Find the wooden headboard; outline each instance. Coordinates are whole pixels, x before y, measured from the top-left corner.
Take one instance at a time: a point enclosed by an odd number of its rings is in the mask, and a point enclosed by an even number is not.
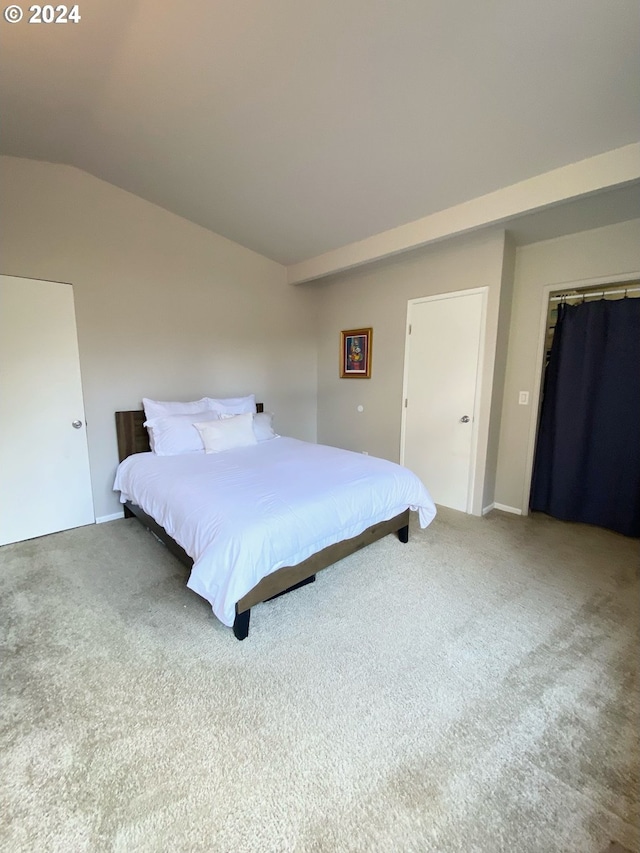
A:
[[[147,430],[143,425],[145,420],[144,410],[131,410],[129,411],[119,411],[115,413],[119,461],[122,461],[129,456],[138,453],[150,451],[149,440]],[[261,413],[264,409],[263,403],[256,403],[256,411]]]

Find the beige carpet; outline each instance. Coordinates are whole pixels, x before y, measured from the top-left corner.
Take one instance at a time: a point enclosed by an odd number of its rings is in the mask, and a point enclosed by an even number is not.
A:
[[[7,852],[262,851],[404,851],[450,853],[602,853],[613,839],[630,850],[638,850],[638,542],[594,528],[564,524],[542,516],[524,520],[495,512],[483,520],[444,510],[426,532],[414,529],[408,546],[391,536],[320,574],[316,584],[254,609],[250,638],[241,644],[184,585],[183,567],[132,518],[0,548],[0,576],[4,646],[1,748],[0,848]]]

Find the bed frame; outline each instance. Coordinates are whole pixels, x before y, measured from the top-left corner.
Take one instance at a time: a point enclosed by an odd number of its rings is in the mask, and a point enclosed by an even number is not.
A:
[[[297,565],[279,569],[265,577],[237,603],[233,631],[236,638],[240,641],[248,637],[251,609],[254,605],[274,598],[315,581],[316,573],[390,533],[397,533],[399,540],[404,543],[408,542],[409,509],[391,519],[375,524],[357,536],[328,546]],[[135,453],[150,451],[147,431],[144,427],[144,412],[140,410],[115,412],[119,457],[120,461]],[[171,536],[151,517],[135,504],[127,502],[123,505],[125,517],[136,517],[146,527],[155,534],[180,561],[190,569],[194,561]],[[263,404],[257,403],[257,411],[263,411]]]

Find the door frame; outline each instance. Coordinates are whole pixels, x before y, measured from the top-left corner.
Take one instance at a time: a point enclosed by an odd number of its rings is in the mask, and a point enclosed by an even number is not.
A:
[[[483,472],[478,472],[479,420],[478,416],[480,408],[485,351],[488,295],[490,289],[486,286],[409,299],[407,305],[407,316],[405,332],[403,383],[401,406],[400,464],[404,466],[405,450],[405,439],[409,367],[409,356],[411,316],[412,307],[417,304],[478,294],[482,296],[476,379],[472,417],[471,453],[467,491],[466,513],[472,513],[477,502],[478,490],[480,508],[482,503],[482,489],[484,482]]]
[[[625,282],[631,279],[640,278],[640,271],[631,271],[626,273],[582,279],[561,281],[545,285],[541,291],[540,319],[534,377],[531,398],[529,431],[521,511],[523,516],[527,516],[529,512],[529,504],[536,444],[537,442],[542,392],[542,382],[549,304],[549,300],[553,294],[568,290],[587,287],[602,286]]]

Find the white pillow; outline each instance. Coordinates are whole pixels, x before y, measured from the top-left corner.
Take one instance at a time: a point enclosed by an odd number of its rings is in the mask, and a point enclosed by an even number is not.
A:
[[[253,428],[253,413],[248,412],[226,419],[222,419],[211,422],[197,422],[193,424],[200,434],[205,451],[208,454],[258,444]]]
[[[200,434],[194,425],[194,421],[207,422],[216,421],[220,417],[219,413],[210,411],[201,411],[190,414],[177,414],[147,420],[144,425],[148,430],[151,448],[156,455],[165,456],[204,452],[203,444]]]
[[[253,413],[253,427],[254,433],[258,442],[265,441],[279,436],[275,432],[272,427],[273,413]],[[239,416],[226,413],[220,413],[220,420],[227,420]]]
[[[199,400],[190,402],[160,401],[143,398],[143,405],[146,420],[178,414],[189,414],[209,411],[213,408],[207,403],[207,398],[204,397]]]
[[[243,397],[227,398],[203,398],[208,405],[202,407],[222,413],[233,414],[240,414],[249,412],[256,413],[256,406],[255,395],[251,394]]]
[[[273,413],[263,412],[254,414],[253,419],[253,427],[254,433],[258,442],[266,441],[273,438],[278,437],[272,427]]]

